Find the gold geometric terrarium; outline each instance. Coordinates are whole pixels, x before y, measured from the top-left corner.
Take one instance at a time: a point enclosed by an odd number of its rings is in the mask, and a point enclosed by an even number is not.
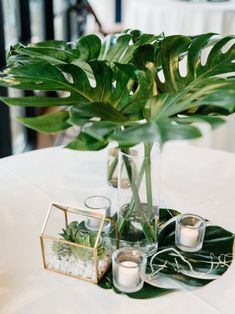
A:
[[[47,214],[40,237],[43,262],[44,268],[53,271],[96,283],[100,280],[111,265],[112,254],[117,248],[117,242],[116,225],[115,221],[101,213],[96,213],[92,211],[56,203],[52,203]]]

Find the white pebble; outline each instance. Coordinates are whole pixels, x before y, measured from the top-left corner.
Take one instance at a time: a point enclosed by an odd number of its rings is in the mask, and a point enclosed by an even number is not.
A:
[[[58,258],[55,256],[53,256],[50,260],[48,266],[48,268],[55,268],[56,262],[57,264]]]
[[[85,266],[84,275],[85,277],[90,278],[92,277],[93,267],[92,268],[93,264],[93,263],[88,263],[86,267]]]
[[[83,276],[85,268],[83,267],[85,266],[78,265],[77,270],[77,272],[79,276]]]
[[[92,260],[88,260],[87,262],[86,260],[86,264],[88,267],[92,267],[94,263]]]
[[[60,268],[60,262],[58,259],[56,263],[55,262],[54,268],[55,270],[59,270]]]
[[[72,256],[70,256],[70,259],[71,263],[76,263],[77,261],[76,256],[75,258],[72,254]]]
[[[98,265],[99,268],[104,268],[106,264],[107,263],[103,260],[99,260]]]

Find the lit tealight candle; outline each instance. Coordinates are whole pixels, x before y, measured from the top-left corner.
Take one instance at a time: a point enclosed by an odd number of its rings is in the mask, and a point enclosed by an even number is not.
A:
[[[144,282],[144,278],[146,266],[147,258],[145,254],[141,251],[137,249],[131,248],[121,248],[117,250],[112,254],[112,260],[113,282],[114,286],[120,291],[130,293],[138,291],[143,288]]]
[[[182,227],[180,231],[180,241],[181,245],[188,247],[193,247],[197,246],[198,239],[199,233],[200,232],[196,229],[193,229],[185,227]]]
[[[175,243],[178,248],[184,251],[189,252],[194,252],[199,251],[202,247],[205,233],[206,225],[206,221],[201,217],[197,215],[193,214],[189,214],[185,213],[187,214],[183,214],[179,215],[176,219],[175,234]]]
[[[137,285],[139,280],[139,270],[138,265],[136,262],[130,261],[124,261],[120,263],[118,270],[118,280],[120,285],[124,287],[129,287]]]

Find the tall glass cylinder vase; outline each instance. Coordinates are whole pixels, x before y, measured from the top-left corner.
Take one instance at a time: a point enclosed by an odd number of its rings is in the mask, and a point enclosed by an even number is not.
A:
[[[128,246],[137,248],[143,251],[148,255],[152,255],[157,250],[158,244],[158,213],[160,185],[160,147],[156,144],[148,143],[146,144],[140,144],[137,146],[131,148],[132,152],[130,155],[128,149],[123,149],[119,152],[118,169],[118,205],[119,209],[118,218],[119,247],[124,247]],[[128,184],[122,184],[122,182],[126,182],[126,177],[128,180]],[[136,154],[132,154],[134,150]]]

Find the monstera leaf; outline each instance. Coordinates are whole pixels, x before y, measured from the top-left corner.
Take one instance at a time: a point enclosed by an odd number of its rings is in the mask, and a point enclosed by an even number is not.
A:
[[[94,35],[87,35],[82,37],[76,42],[69,44],[63,41],[54,40],[30,44],[26,47],[20,44],[12,46],[8,54],[8,65],[12,65],[29,63],[33,63],[36,61],[46,61],[54,65],[61,64],[74,64],[83,67],[87,73],[93,75],[86,63],[95,60],[104,60],[113,64],[117,62],[125,64],[130,62],[133,58],[133,54],[135,50],[143,45],[155,43],[163,37],[160,35],[158,36],[150,34],[145,34],[137,30],[131,30],[115,35],[109,35],[102,43],[98,36]]]
[[[117,65],[114,71],[103,61],[93,61],[89,63],[95,78],[93,88],[86,74],[80,67],[73,65],[52,65],[44,61],[41,61],[34,64],[26,64],[11,68],[7,72],[7,76],[0,78],[0,84],[6,86],[11,86],[19,89],[57,91],[68,92],[69,96],[60,98],[40,96],[12,98],[4,97],[1,98],[6,104],[11,105],[40,107],[59,106],[68,106],[70,111],[70,122],[76,125],[80,125],[92,118],[97,117],[103,120],[121,123],[131,120],[137,120],[143,117],[142,112],[146,100],[152,93],[153,85],[152,87],[151,73],[137,70],[134,66],[128,65]],[[131,86],[136,83],[136,90],[130,94]],[[49,121],[53,114],[49,116],[45,116],[45,123]],[[23,123],[27,124],[28,119],[21,119]],[[33,128],[33,120],[31,119],[30,123]],[[47,131],[41,127],[40,131]],[[115,87],[111,84],[115,81]]]
[[[192,40],[186,36],[170,36],[164,39],[161,43],[161,47],[159,50],[158,59],[159,65],[162,70],[165,78],[165,82],[161,82],[159,74],[157,80],[160,92],[179,92],[187,86],[191,88],[202,86],[206,86],[202,79],[213,77],[219,75],[226,75],[233,72],[235,69],[235,65],[233,61],[235,57],[235,46],[230,47],[226,53],[222,52],[228,42],[235,38],[231,36],[228,36],[217,40],[210,49],[208,57],[203,61],[203,50],[206,48],[214,34],[208,34],[199,36]],[[187,58],[186,62],[186,75],[180,75],[180,64],[185,58]],[[205,62],[204,66],[201,62]]]
[[[103,43],[95,34],[82,37],[72,46],[60,41],[52,41],[35,44],[24,47],[19,44],[12,48],[9,54],[8,61],[9,66],[0,77],[0,85],[28,90],[45,91],[58,91],[62,97],[48,97],[39,95],[32,97],[11,98],[1,97],[2,101],[9,105],[42,107],[57,106],[68,112],[66,122],[64,113],[60,115],[53,114],[42,116],[37,120],[21,118],[21,122],[30,127],[45,132],[52,132],[62,130],[72,125],[81,126],[81,133],[67,146],[76,149],[100,149],[106,146],[112,140],[118,141],[120,146],[131,146],[140,142],[151,142],[156,140],[163,143],[172,139],[189,139],[201,136],[200,130],[196,126],[191,124],[195,122],[207,122],[214,128],[224,123],[223,117],[235,111],[235,80],[232,75],[235,69],[235,46],[230,44],[232,36],[221,38],[210,33],[193,37],[177,35],[167,37],[143,34],[139,31],[128,31],[121,34],[108,36]],[[183,63],[186,71],[185,75],[181,75],[181,63]],[[207,48],[209,52],[207,58],[201,57]],[[54,127],[45,127],[53,121]]]
[[[227,271],[233,260],[234,234],[218,226],[208,224],[202,249],[193,253],[180,250],[175,245],[175,222],[176,218],[180,213],[173,209],[161,208],[159,212],[159,230],[158,249],[157,253],[147,260],[147,274],[145,278],[145,283],[142,289],[138,292],[127,294],[130,298],[143,299],[158,297],[164,294],[169,293],[182,289],[194,289],[208,284],[221,276]],[[105,276],[99,284],[100,288],[111,289],[120,294],[113,285],[111,270]],[[156,276],[151,276],[152,271],[157,271]],[[166,283],[164,287],[164,279]]]
[[[233,259],[233,252],[234,234],[218,226],[211,225],[207,225],[205,237],[202,249],[200,251],[192,253],[186,252],[179,250],[175,246],[175,218],[173,218],[162,228],[159,234],[159,250],[155,258],[153,255],[152,262],[155,270],[160,270],[159,274],[166,276],[185,285],[196,286],[202,286],[221,276],[228,268],[231,264]]]

